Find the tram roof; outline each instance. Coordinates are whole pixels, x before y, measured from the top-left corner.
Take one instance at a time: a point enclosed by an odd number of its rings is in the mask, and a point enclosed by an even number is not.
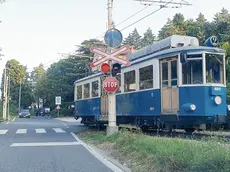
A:
[[[174,55],[176,55],[183,52],[191,53],[192,52],[201,52],[203,51],[215,53],[226,53],[226,51],[225,50],[213,47],[197,46],[188,46],[184,47],[172,48],[160,51],[155,53],[140,57],[141,58],[136,58],[135,60],[131,61],[131,65],[143,62],[144,61],[151,59],[156,59],[169,58]],[[104,73],[100,72],[95,74],[94,74],[84,78],[78,80],[74,82],[74,84],[80,82],[84,81],[88,79],[92,79],[92,78],[104,75]],[[126,68],[129,66],[123,66],[122,64],[122,68]],[[131,54],[131,55],[135,53],[135,52]]]

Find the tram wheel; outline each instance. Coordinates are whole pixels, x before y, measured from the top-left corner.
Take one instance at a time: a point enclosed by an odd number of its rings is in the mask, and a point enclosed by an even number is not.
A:
[[[185,128],[184,130],[188,133],[193,133],[195,130],[195,128]]]

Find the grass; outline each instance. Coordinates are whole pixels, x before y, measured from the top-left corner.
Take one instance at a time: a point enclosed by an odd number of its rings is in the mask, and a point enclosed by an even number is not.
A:
[[[230,171],[230,147],[225,144],[225,140],[221,140],[214,137],[210,139],[205,139],[200,141],[180,139],[174,139],[158,137],[152,137],[148,136],[138,133],[132,133],[125,131],[119,132],[110,136],[105,136],[105,132],[88,132],[80,133],[79,136],[85,141],[89,143],[95,144],[100,147],[107,146],[111,149],[112,147],[112,154],[122,162],[126,163],[134,172],[199,172],[203,171],[208,172],[225,172]]]

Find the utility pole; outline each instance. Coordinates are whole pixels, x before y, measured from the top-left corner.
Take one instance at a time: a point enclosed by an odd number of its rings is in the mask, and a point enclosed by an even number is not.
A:
[[[19,93],[19,103],[18,107],[19,105],[18,109],[18,113],[20,113],[21,105],[21,82],[22,82],[20,78],[20,82]]]
[[[113,0],[108,0],[108,29],[112,29],[113,27],[112,13],[113,5]]]
[[[8,101],[7,89],[8,83],[7,78],[7,74],[6,73],[7,71],[5,66],[4,73],[4,86],[3,101],[3,119],[6,120],[7,106],[7,101],[8,103],[7,99]]]
[[[116,124],[116,96],[114,92],[112,93],[108,93],[108,122],[107,131],[107,135],[110,135],[118,131],[118,128]],[[112,14],[113,4],[113,0],[108,0],[108,29],[112,29],[114,27],[113,25]],[[113,61],[109,60],[110,69],[112,69],[112,62]],[[112,50],[113,49],[108,47],[108,52],[110,53]],[[110,77],[112,77],[112,73],[111,72]]]
[[[10,119],[10,76],[9,74],[8,81],[8,115],[7,116],[9,121]]]

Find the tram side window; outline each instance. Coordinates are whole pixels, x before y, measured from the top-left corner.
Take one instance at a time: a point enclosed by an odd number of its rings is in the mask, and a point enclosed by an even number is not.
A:
[[[84,98],[89,98],[90,96],[90,84],[88,83],[86,84],[84,84]]]
[[[222,55],[215,54],[211,54],[207,53],[206,55],[205,53],[206,61],[206,82],[209,83],[219,83],[223,84],[224,82],[223,73],[224,75],[224,65],[223,60],[224,56]]]
[[[203,72],[202,60],[191,60],[186,63],[182,64],[182,70],[183,80],[183,84],[201,84],[203,83],[203,79],[202,70]]]
[[[146,89],[153,88],[153,65],[149,65],[151,66],[147,66],[139,69],[139,76],[140,78],[139,81],[140,79],[139,84],[140,90]]]
[[[132,71],[124,73],[124,92],[128,92],[135,91],[136,89],[135,73],[135,70]]]
[[[168,77],[168,62],[163,62],[162,65],[162,87],[167,87],[169,83],[168,82],[169,78]]]
[[[177,61],[175,60],[176,61],[171,61],[171,86],[176,86],[177,84]]]
[[[94,81],[93,83],[92,81],[92,97],[98,97],[99,95],[99,88],[98,81]]]
[[[115,76],[116,78],[119,82],[119,87],[116,92],[116,93],[120,93],[121,91],[121,74],[119,74]]]
[[[77,99],[82,99],[82,85],[78,85],[80,86],[77,86]]]

